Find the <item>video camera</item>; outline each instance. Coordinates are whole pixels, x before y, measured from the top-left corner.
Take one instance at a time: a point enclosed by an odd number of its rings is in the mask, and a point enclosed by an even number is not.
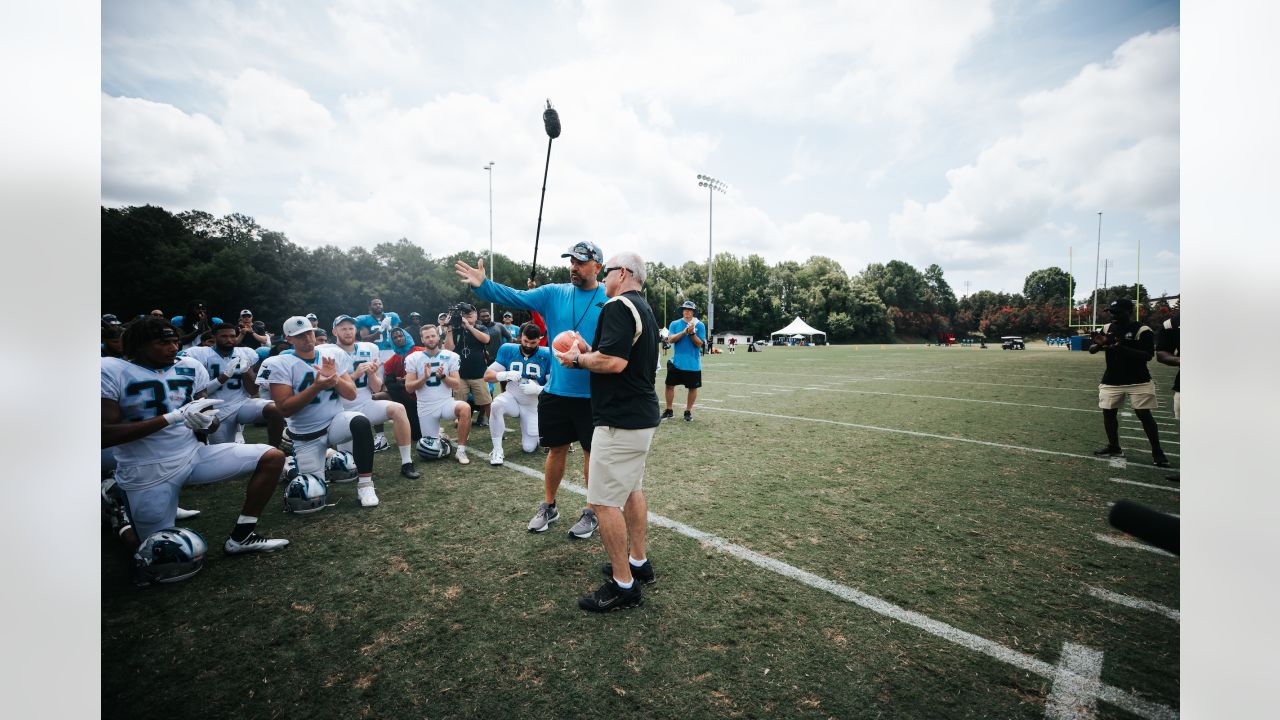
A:
[[[447,322],[452,331],[458,332],[463,329],[462,317],[476,310],[476,307],[466,302],[459,302],[452,306],[447,311]]]

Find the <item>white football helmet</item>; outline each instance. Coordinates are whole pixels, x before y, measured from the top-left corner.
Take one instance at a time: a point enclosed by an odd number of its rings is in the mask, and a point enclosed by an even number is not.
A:
[[[355,458],[352,453],[344,451],[336,451],[326,457],[326,468],[332,475],[332,479],[339,480],[354,478],[358,472]]]
[[[424,436],[418,442],[415,447],[419,456],[425,460],[438,460],[449,456],[454,453],[454,446],[452,442],[446,438],[440,437],[430,437]]]
[[[286,487],[284,493],[284,503],[286,512],[291,512],[297,514],[307,514],[319,511],[326,507],[327,499],[327,486],[323,478],[317,474],[302,474],[293,478]]]
[[[134,555],[135,573],[135,582],[141,586],[155,582],[164,583],[177,582],[195,575],[203,566],[207,550],[207,543],[198,532],[185,528],[171,527],[156,532],[143,541]]]

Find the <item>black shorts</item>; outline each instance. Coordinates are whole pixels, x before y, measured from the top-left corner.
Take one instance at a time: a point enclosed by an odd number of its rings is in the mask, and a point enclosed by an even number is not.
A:
[[[672,387],[678,385],[682,385],[688,389],[696,389],[701,387],[701,371],[687,371],[676,368],[672,361],[668,360],[666,368],[665,386]]]
[[[565,446],[575,441],[579,442],[585,452],[590,452],[592,435],[594,431],[591,403],[590,399],[555,395],[545,391],[538,396],[538,427],[541,446],[551,448]]]

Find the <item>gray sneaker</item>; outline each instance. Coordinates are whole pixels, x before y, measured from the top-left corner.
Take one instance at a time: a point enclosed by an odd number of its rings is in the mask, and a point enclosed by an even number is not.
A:
[[[589,508],[584,508],[578,521],[573,525],[569,531],[569,535],[574,538],[583,539],[589,539],[598,526],[598,520],[594,511]]]
[[[559,516],[558,510],[545,502],[541,502],[538,511],[528,525],[529,532],[544,532],[549,529],[549,524],[558,520]]]

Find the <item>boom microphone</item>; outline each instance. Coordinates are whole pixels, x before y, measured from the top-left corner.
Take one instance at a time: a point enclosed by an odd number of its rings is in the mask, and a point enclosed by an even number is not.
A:
[[[543,116],[544,125],[547,135],[552,139],[558,138],[561,133],[561,126],[557,111],[551,105],[549,98],[547,101],[547,107],[544,111]]]
[[[1127,500],[1119,500],[1112,508],[1109,514],[1108,521],[1111,526],[1170,553],[1178,556],[1180,549],[1180,519]]]

